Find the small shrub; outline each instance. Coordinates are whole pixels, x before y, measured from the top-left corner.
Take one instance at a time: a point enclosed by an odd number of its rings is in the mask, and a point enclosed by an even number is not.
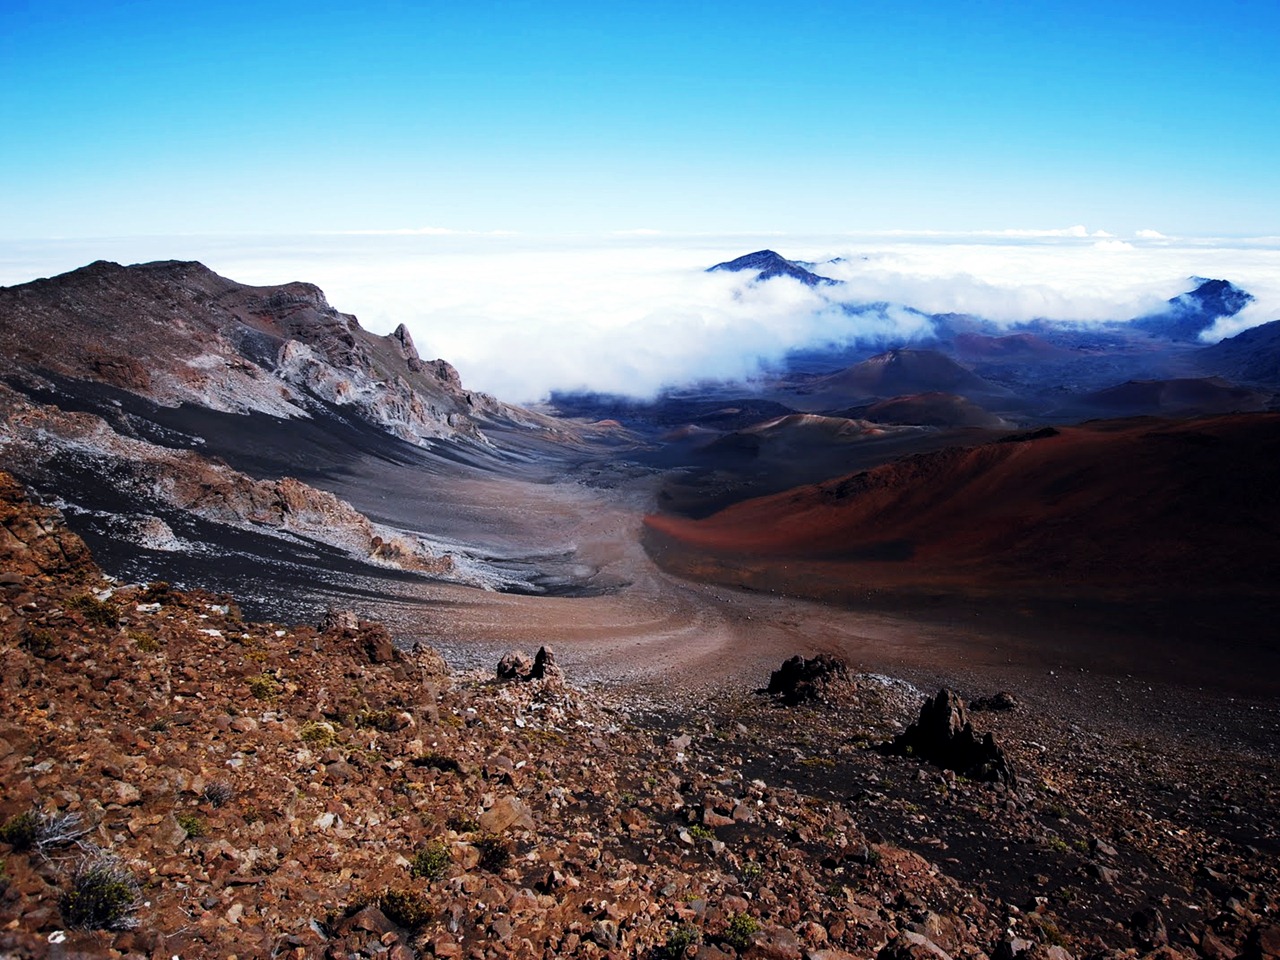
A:
[[[202,793],[203,799],[215,808],[220,808],[230,801],[235,795],[235,791],[229,783],[219,781],[206,785]]]
[[[410,870],[410,875],[415,878],[420,878],[433,881],[443,878],[450,864],[451,860],[448,848],[442,842],[432,841],[416,851],[411,861]]]
[[[45,814],[36,808],[10,818],[0,829],[0,842],[6,843],[18,850],[37,849],[42,852],[49,848],[76,841],[87,832],[78,814]]]
[[[663,946],[659,948],[654,952],[656,960],[683,960],[689,947],[701,944],[701,932],[695,927],[683,924],[671,929]]]
[[[88,623],[107,628],[116,627],[119,623],[117,611],[113,606],[89,594],[82,594],[68,600],[65,605],[68,610],[80,613]]]
[[[73,877],[69,888],[59,900],[63,923],[74,929],[126,930],[136,926],[137,922],[133,915],[141,907],[137,882],[130,872],[114,858],[101,857],[82,864]]]
[[[446,825],[452,830],[458,833],[474,833],[480,830],[478,821],[472,818],[459,815],[455,815],[448,818]]]
[[[743,879],[747,881],[754,881],[760,879],[764,872],[763,867],[760,863],[753,861],[749,861],[743,865],[740,872]]]
[[[161,581],[157,581],[149,584],[146,589],[138,597],[139,602],[146,603],[171,603],[175,598],[173,589],[169,583]]]
[[[170,719],[166,717],[158,717],[149,724],[149,731],[157,733],[162,733],[168,731],[171,725]]]
[[[161,644],[158,638],[136,631],[129,631],[127,635],[133,642],[137,650],[144,653],[153,653],[160,650]]]
[[[0,841],[20,851],[29,849],[37,844],[42,819],[36,811],[27,811],[9,818],[0,829]]]
[[[497,872],[509,865],[513,852],[511,841],[496,835],[486,834],[476,840],[475,845],[480,853],[479,867],[490,872]]]
[[[710,840],[714,838],[714,833],[708,828],[700,824],[695,824],[688,827],[687,832],[694,840]]]
[[[21,646],[34,656],[44,659],[51,659],[57,656],[58,648],[57,639],[50,630],[38,628],[33,628],[25,631],[22,638]]]
[[[740,952],[746,949],[750,944],[752,935],[759,931],[761,925],[757,919],[747,914],[736,914],[730,919],[723,936],[724,942]]]
[[[207,827],[203,819],[194,814],[186,813],[181,813],[174,816],[178,824],[185,832],[188,838],[195,839],[205,836],[207,832]]]
[[[278,696],[282,689],[280,682],[275,676],[266,671],[249,679],[248,684],[250,691],[254,697],[260,700],[271,700]]]
[[[398,712],[391,710],[364,710],[356,715],[356,723],[358,727],[375,729],[381,732],[392,732],[397,728]]]
[[[378,905],[385,916],[394,923],[407,929],[414,930],[427,924],[432,919],[430,907],[422,896],[411,891],[394,890],[388,889],[379,898]]]
[[[326,721],[310,721],[302,726],[299,732],[300,739],[307,743],[322,747],[331,747],[338,743],[338,739],[334,727]]]

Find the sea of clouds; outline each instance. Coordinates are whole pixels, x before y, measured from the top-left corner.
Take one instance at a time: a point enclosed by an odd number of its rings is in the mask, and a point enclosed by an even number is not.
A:
[[[356,315],[368,330],[385,334],[404,322],[425,358],[443,357],[458,367],[466,385],[518,403],[540,400],[554,390],[593,390],[645,396],[665,387],[705,379],[748,379],[795,347],[858,340],[889,345],[929,333],[929,322],[917,313],[972,313],[1008,327],[1034,319],[1084,324],[1133,318],[1158,311],[1166,300],[1195,287],[1194,277],[1227,278],[1256,296],[1254,304],[1213,331],[1212,340],[1280,317],[1280,238],[1217,240],[1167,238],[1151,230],[1124,239],[1074,226],[1063,230],[824,237],[784,236],[668,236],[644,230],[577,238],[462,233],[438,229],[280,237],[156,237],[0,243],[0,285],[61,273],[100,258],[130,263],[161,259],[194,259],[239,282],[267,285],[302,279],[319,285],[336,308]],[[712,265],[764,247],[816,265],[815,271],[844,283],[812,288],[786,278],[756,285],[743,274],[705,271]]]

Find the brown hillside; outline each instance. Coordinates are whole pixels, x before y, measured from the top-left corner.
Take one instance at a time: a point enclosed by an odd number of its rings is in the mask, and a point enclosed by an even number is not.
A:
[[[1270,588],[1280,567],[1280,503],[1273,494],[1280,482],[1280,416],[1257,414],[1178,422],[1143,420],[1090,423],[1037,438],[917,455],[837,480],[739,504],[699,521],[650,516],[647,527],[673,548],[756,561],[811,560],[839,564],[858,582],[907,582],[937,578],[959,583],[1037,582],[1062,586],[1185,588],[1230,584]]]

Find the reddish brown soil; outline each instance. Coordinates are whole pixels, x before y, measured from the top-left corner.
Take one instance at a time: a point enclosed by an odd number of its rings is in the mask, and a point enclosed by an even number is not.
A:
[[[1280,563],[1280,504],[1273,495],[1280,478],[1280,415],[1240,415],[1180,422],[1137,420],[1087,424],[1048,436],[912,456],[844,478],[738,504],[700,521],[653,515],[645,520],[657,545],[704,558],[712,566],[773,569],[790,592],[828,598],[839,579],[857,590],[927,585],[951,591],[1004,592],[1012,585],[1058,596],[1084,591],[1105,596],[1118,590],[1154,592],[1222,590],[1271,592]],[[680,568],[693,573],[696,561],[685,559]],[[818,581],[807,588],[805,578],[819,573]],[[805,574],[798,577],[788,568],[796,563]]]

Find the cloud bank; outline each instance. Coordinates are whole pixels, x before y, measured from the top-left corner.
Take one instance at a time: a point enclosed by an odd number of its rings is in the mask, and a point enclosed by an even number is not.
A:
[[[593,390],[641,395],[700,379],[746,379],[793,348],[832,342],[894,343],[928,334],[929,322],[914,311],[976,314],[1008,327],[1036,318],[1075,323],[1121,320],[1157,311],[1167,299],[1194,287],[1193,276],[1228,278],[1258,298],[1242,314],[1213,331],[1219,337],[1280,317],[1280,241],[1180,241],[1149,231],[1124,239],[1081,226],[1057,230],[854,237],[715,236],[675,237],[641,229],[592,238],[547,239],[450,231],[440,228],[283,238],[141,238],[0,246],[0,283],[21,282],[104,258],[127,263],[158,259],[199,259],[229,278],[258,285],[308,279],[324,289],[331,303],[379,334],[405,322],[424,356],[441,356],[458,367],[467,385],[519,403],[539,400],[553,390]],[[754,285],[743,274],[705,273],[705,267],[766,246],[794,259],[818,262],[817,271],[845,282],[813,289],[785,277]]]

